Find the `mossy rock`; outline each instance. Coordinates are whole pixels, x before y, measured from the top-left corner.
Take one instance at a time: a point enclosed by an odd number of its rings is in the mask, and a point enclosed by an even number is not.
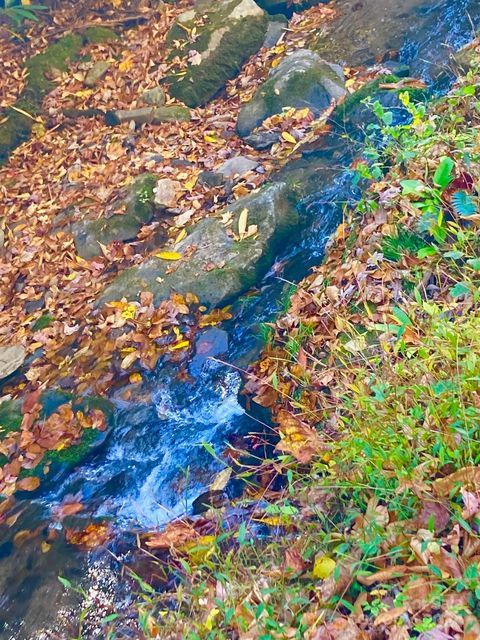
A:
[[[306,49],[301,49],[286,57],[270,75],[264,83],[259,87],[250,101],[241,108],[237,123],[237,132],[243,137],[247,136],[267,118],[277,113],[281,113],[284,108],[292,107],[300,109],[308,107],[317,118],[331,103],[332,98],[338,100],[345,94],[344,77],[341,67],[326,62],[313,52]]]
[[[299,227],[299,219],[291,191],[284,182],[267,186],[255,193],[240,199],[228,208],[233,220],[231,229],[237,231],[239,218],[242,211],[248,209],[247,225],[257,225],[257,233],[241,240],[232,238],[219,218],[210,218],[202,221],[192,227],[188,236],[175,248],[180,254],[189,253],[192,247],[197,248],[189,257],[173,263],[154,257],[137,266],[125,270],[108,286],[99,300],[97,306],[113,300],[137,298],[142,291],[150,291],[154,296],[155,304],[170,297],[173,291],[185,294],[191,292],[197,295],[202,303],[212,306],[221,306],[245,292],[261,278],[271,265],[280,247],[294,236]]]
[[[184,59],[188,57],[190,51],[196,51],[201,58],[198,64],[189,64],[186,73],[180,66],[178,75],[174,73],[165,80],[170,83],[170,95],[191,107],[197,107],[205,104],[223,89],[227,81],[236,76],[247,59],[261,48],[266,33],[268,21],[264,13],[253,0],[217,0],[205,6],[201,4],[195,9],[182,15],[166,37],[170,44],[179,44],[169,52],[170,59],[179,56]],[[201,26],[197,26],[198,38],[193,42],[189,42],[188,33],[194,27],[197,16],[205,16],[205,23]]]
[[[95,220],[82,220],[72,225],[72,231],[77,252],[83,259],[90,259],[101,254],[101,244],[106,245],[113,241],[127,241],[135,239],[141,227],[151,219],[155,209],[155,201],[154,188],[158,178],[152,174],[144,174],[135,180],[127,189],[127,194],[123,203],[126,213],[114,215],[108,218],[102,218]]]
[[[80,51],[93,35],[71,33],[64,36],[49,46],[42,52],[28,59],[25,64],[28,75],[25,87],[13,108],[6,108],[1,116],[8,118],[0,126],[0,165],[7,160],[11,152],[29,137],[34,123],[34,118],[40,114],[43,98],[56,86],[47,76],[58,71],[66,71],[68,67],[68,62],[79,58]],[[112,30],[95,27],[97,37],[102,35],[111,40]],[[29,116],[23,114],[22,111],[26,112]]]
[[[94,26],[86,29],[83,33],[85,40],[89,43],[95,44],[99,43],[115,41],[119,39],[119,35],[111,29],[106,27],[100,26]]]
[[[94,450],[103,443],[114,424],[114,405],[107,399],[95,396],[78,397],[73,394],[59,390],[48,390],[42,394],[40,401],[42,407],[39,419],[46,419],[58,410],[61,405],[71,402],[73,411],[81,411],[86,414],[95,409],[101,410],[104,414],[107,422],[107,429],[103,432],[93,428],[84,430],[79,442],[59,451],[50,451],[46,452],[40,464],[32,469],[22,469],[19,478],[34,476],[40,479],[57,480],[67,472],[79,464]],[[8,400],[0,404],[0,440],[13,431],[19,431],[22,421],[21,400]],[[9,461],[4,456],[0,454],[0,466]],[[39,491],[47,489],[49,484],[42,482]],[[45,468],[50,469],[47,476],[44,472]]]

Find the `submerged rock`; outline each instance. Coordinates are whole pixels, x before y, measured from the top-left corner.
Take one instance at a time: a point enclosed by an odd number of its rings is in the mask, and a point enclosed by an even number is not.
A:
[[[239,114],[237,124],[237,130],[240,136],[247,136],[267,118],[282,111],[285,107],[303,108],[307,107],[317,116],[329,106],[332,99],[339,99],[345,95],[345,83],[342,69],[338,65],[330,64],[311,51],[304,49],[295,52],[284,59],[257,90],[250,102],[243,106]]]
[[[228,349],[228,333],[217,327],[211,327],[200,334],[195,345],[195,354],[191,361],[189,368],[190,372],[193,376],[198,376],[201,372],[204,365],[209,358],[222,355],[226,353]]]
[[[268,13],[272,15],[282,14],[287,17],[291,17],[294,12],[298,13],[318,4],[324,4],[330,1],[328,0],[257,0],[258,5]]]
[[[200,0],[193,9],[182,14],[170,31],[167,38],[172,47],[169,56],[172,59],[178,55],[182,61],[178,70],[183,71],[183,63],[188,62],[186,72],[182,75],[173,74],[166,79],[170,84],[170,94],[190,107],[197,107],[205,104],[224,88],[227,81],[237,75],[239,70],[249,57],[258,51],[262,45],[267,28],[267,19],[263,10],[252,0],[215,0],[208,2]],[[189,33],[195,26],[197,37],[193,42],[190,38]]]
[[[100,244],[106,245],[113,241],[126,241],[135,239],[141,227],[150,221],[155,209],[154,197],[154,189],[157,182],[156,176],[149,174],[145,174],[136,179],[128,188],[128,192],[124,199],[125,214],[115,214],[110,217],[93,220],[88,219],[80,221],[72,225],[71,230],[74,237],[75,246],[78,253],[83,259],[90,259],[102,253]]]
[[[125,270],[107,287],[97,303],[98,307],[107,302],[123,298],[134,299],[143,291],[150,291],[154,296],[155,305],[169,297],[172,292],[186,293],[191,292],[197,295],[202,303],[212,306],[221,305],[246,291],[265,274],[272,263],[279,247],[298,230],[298,215],[292,199],[290,189],[283,183],[266,186],[257,192],[240,199],[224,211],[223,221],[218,218],[208,218],[191,227],[189,235],[175,249],[184,257],[174,263],[157,257],[148,258],[143,264]],[[252,225],[256,226],[256,232],[240,240],[238,235],[240,215],[253,233]],[[230,218],[231,224],[226,223]]]

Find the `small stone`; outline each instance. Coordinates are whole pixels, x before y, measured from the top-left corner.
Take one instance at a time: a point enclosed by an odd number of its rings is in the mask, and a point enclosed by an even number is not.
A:
[[[204,186],[213,187],[218,187],[223,185],[225,181],[225,176],[221,173],[213,171],[202,171],[198,177],[198,182]]]
[[[275,46],[288,25],[287,21],[275,20],[268,23],[267,31],[265,37],[262,47],[269,49]]]
[[[91,68],[86,75],[84,83],[88,87],[94,87],[99,81],[106,73],[110,67],[110,63],[106,61],[97,61]]]
[[[260,132],[253,133],[243,139],[248,145],[257,150],[264,150],[268,149],[278,142],[279,142],[280,138],[279,133],[272,131],[258,131]]]
[[[12,345],[14,346],[0,347],[0,379],[6,378],[20,368],[24,362],[26,357],[26,352],[23,346],[19,345]]]
[[[238,157],[231,158],[225,161],[218,169],[218,173],[222,174],[226,178],[230,179],[243,177],[250,171],[255,170],[259,163],[244,156],[236,156]]]
[[[164,105],[166,100],[165,91],[159,86],[158,86],[144,92],[141,96],[141,101],[148,105],[159,106],[159,107]]]
[[[176,181],[169,178],[163,178],[158,181],[154,190],[155,198],[155,204],[163,208],[171,208],[175,206],[177,199],[177,195],[181,185]]]

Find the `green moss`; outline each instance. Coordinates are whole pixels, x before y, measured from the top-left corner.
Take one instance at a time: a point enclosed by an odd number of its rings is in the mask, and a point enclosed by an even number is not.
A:
[[[131,193],[127,200],[127,215],[130,214],[138,221],[144,223],[148,221],[152,214],[154,206],[154,191],[158,178],[152,174],[145,174],[136,179],[131,188]]]
[[[38,318],[31,327],[33,332],[34,331],[41,330],[49,326],[50,326],[54,319],[50,314],[44,314]]]
[[[83,34],[87,42],[93,44],[118,40],[119,38],[118,34],[109,28],[100,26],[96,26],[94,27],[90,27],[85,30]]]
[[[180,40],[181,47],[171,52],[171,58],[177,55],[186,56],[189,49],[193,49],[201,53],[208,50],[213,34],[223,28],[227,29],[219,44],[201,64],[197,66],[190,65],[185,75],[180,79],[172,75],[168,79],[171,83],[170,94],[191,107],[196,107],[206,103],[218,93],[228,80],[234,77],[239,71],[244,62],[260,48],[267,28],[268,21],[266,16],[251,16],[232,22],[229,18],[233,8],[238,4],[235,0],[220,11],[211,12],[205,26],[200,28],[200,35],[194,43],[187,42],[185,31],[177,23],[168,36],[172,39]]]
[[[54,43],[48,46],[43,52],[28,59],[25,64],[28,74],[26,85],[14,107],[6,109],[3,114],[8,119],[0,125],[0,164],[4,163],[11,152],[29,137],[34,123],[34,118],[40,114],[43,99],[56,85],[47,77],[56,71],[66,71],[70,60],[78,59],[81,49],[86,42],[101,41],[90,39],[95,36],[87,29],[85,35],[77,34],[69,34],[62,37]],[[112,32],[108,29],[94,27],[97,38],[102,36],[106,39],[112,39]],[[21,111],[25,112],[30,115],[24,115]]]
[[[0,404],[0,438],[4,438],[8,434],[19,430],[22,421],[21,404],[19,400],[6,400]]]

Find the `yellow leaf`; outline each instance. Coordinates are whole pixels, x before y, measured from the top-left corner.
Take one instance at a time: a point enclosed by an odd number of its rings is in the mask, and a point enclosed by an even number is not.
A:
[[[329,577],[333,572],[336,566],[336,562],[332,559],[324,555],[318,554],[316,555],[313,569],[312,574],[314,578],[323,580]]]
[[[183,341],[176,343],[168,347],[170,351],[175,350],[182,349],[188,347],[190,343],[188,340],[183,340]]]
[[[137,384],[141,382],[142,380],[142,376],[140,373],[136,372],[129,375],[129,382],[132,384]]]
[[[132,304],[126,304],[121,313],[122,317],[126,319],[134,319],[136,314],[136,306]]]
[[[218,615],[220,612],[220,610],[216,608],[212,608],[209,612],[205,622],[204,626],[207,631],[212,631],[213,629],[213,624],[215,619]]]
[[[285,131],[281,133],[281,135],[284,140],[290,143],[295,144],[297,143],[296,139],[289,133]]]
[[[120,72],[124,73],[129,71],[133,66],[133,57],[129,56],[120,62],[119,67]]]
[[[139,352],[135,351],[126,356],[122,361],[120,367],[125,370],[129,368],[135,361],[138,357],[138,353]]]
[[[78,273],[74,271],[64,276],[66,280],[70,280],[69,281],[73,280],[77,277]]]
[[[215,143],[219,143],[222,141],[214,135],[204,134],[204,139],[206,142]]]
[[[46,553],[50,550],[51,546],[50,544],[44,541],[42,541],[41,545],[41,549],[42,553]]]
[[[90,96],[93,94],[93,90],[91,89],[87,89],[83,90],[80,90],[74,93],[76,94],[73,94],[77,97],[81,98],[85,98]]]
[[[232,474],[233,469],[231,467],[227,467],[219,472],[211,484],[209,488],[212,491],[221,491],[225,488],[229,481]]]
[[[160,252],[155,254],[155,256],[164,260],[176,261],[182,258],[181,254],[177,252],[163,251],[165,252]]]
[[[247,229],[248,212],[248,208],[244,208],[241,212],[239,217],[238,224],[238,232],[241,240],[242,239],[243,239]]]
[[[178,244],[180,242],[187,236],[187,232],[185,228],[180,231],[175,239],[174,244]]]
[[[191,191],[195,186],[197,182],[197,176],[194,176],[188,180],[184,183],[184,187],[188,190]]]

